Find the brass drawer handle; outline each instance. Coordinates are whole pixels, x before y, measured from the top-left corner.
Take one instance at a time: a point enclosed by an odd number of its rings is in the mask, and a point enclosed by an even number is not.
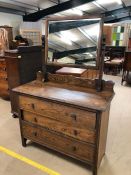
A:
[[[71,115],[70,115],[73,119],[74,120],[76,121],[77,119],[77,115],[75,113],[71,113]]]
[[[33,132],[32,135],[36,137],[37,137],[37,132]]]
[[[76,151],[77,149],[76,145],[75,147],[74,145],[72,148],[72,151]]]
[[[38,122],[36,117],[34,117],[34,122],[38,123],[36,122]]]
[[[77,136],[78,135],[78,131],[76,130],[74,130],[74,135]]]

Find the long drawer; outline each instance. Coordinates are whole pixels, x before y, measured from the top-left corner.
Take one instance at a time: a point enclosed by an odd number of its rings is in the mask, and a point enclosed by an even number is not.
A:
[[[0,78],[3,79],[7,80],[7,72],[5,71],[0,71]]]
[[[92,164],[94,160],[95,152],[95,147],[91,146],[91,145],[74,140],[61,136],[48,130],[37,127],[29,124],[25,122],[22,122],[22,130],[24,138],[26,138],[51,148],[70,156],[84,161],[88,161],[88,163]]]
[[[0,68],[0,72],[5,71],[6,71],[6,66],[1,66]]]
[[[6,63],[5,60],[0,60],[0,68],[4,68],[3,67],[5,68],[6,67]]]
[[[92,143],[94,144],[95,142],[95,130],[91,130],[90,128],[90,131],[87,127],[86,129],[80,128],[73,126],[72,125],[72,124],[63,123],[56,120],[51,119],[46,117],[29,112],[25,111],[23,111],[23,118],[24,120],[32,123],[35,124],[39,125],[51,130],[64,134],[68,136],[74,137],[76,139],[87,142]]]
[[[0,78],[0,89],[3,89],[8,90],[8,82],[7,81]]]
[[[80,128],[84,128],[95,129],[96,125],[96,113],[91,112],[82,110],[77,108],[71,107],[64,105],[51,102],[44,101],[23,96],[19,96],[19,105],[21,109],[28,111],[44,116],[60,121],[63,123],[73,124],[71,125]]]

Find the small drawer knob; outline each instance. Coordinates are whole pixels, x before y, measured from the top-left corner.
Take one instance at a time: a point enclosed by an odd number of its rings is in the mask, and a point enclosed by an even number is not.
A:
[[[76,130],[74,130],[74,135],[77,136],[78,135],[78,131]]]
[[[76,113],[71,113],[71,115],[70,115],[73,119],[74,120],[76,121],[77,120],[77,116]]]
[[[37,136],[37,132],[33,132],[32,135],[36,137]]]
[[[76,146],[73,146],[72,149],[72,151],[76,151],[77,150]]]
[[[36,116],[34,119],[34,122],[38,123],[36,122],[38,122]]]
[[[35,109],[35,105],[32,103],[31,105],[32,109]]]

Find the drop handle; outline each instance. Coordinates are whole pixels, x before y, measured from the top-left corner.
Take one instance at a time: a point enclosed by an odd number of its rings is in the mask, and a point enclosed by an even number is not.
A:
[[[76,121],[77,120],[77,116],[76,113],[71,113],[70,115],[73,119],[74,120]]]
[[[76,130],[74,130],[74,135],[77,136],[78,135],[78,131]]]
[[[38,123],[36,122],[38,122],[36,116],[34,119],[34,122]]]
[[[31,105],[32,109],[35,109],[35,105],[32,103]]]
[[[72,151],[76,151],[77,150],[76,146],[73,146],[72,149]]]
[[[33,132],[32,135],[36,137],[37,136],[37,132]]]

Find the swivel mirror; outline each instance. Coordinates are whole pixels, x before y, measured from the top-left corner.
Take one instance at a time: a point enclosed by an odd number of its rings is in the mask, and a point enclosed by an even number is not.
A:
[[[47,20],[46,27],[46,53],[45,55],[47,64],[61,64],[65,66],[86,67],[91,67],[98,68],[99,62],[101,42],[101,40],[102,22],[100,18],[96,17],[91,18],[87,17],[74,17],[66,18],[51,18]]]

